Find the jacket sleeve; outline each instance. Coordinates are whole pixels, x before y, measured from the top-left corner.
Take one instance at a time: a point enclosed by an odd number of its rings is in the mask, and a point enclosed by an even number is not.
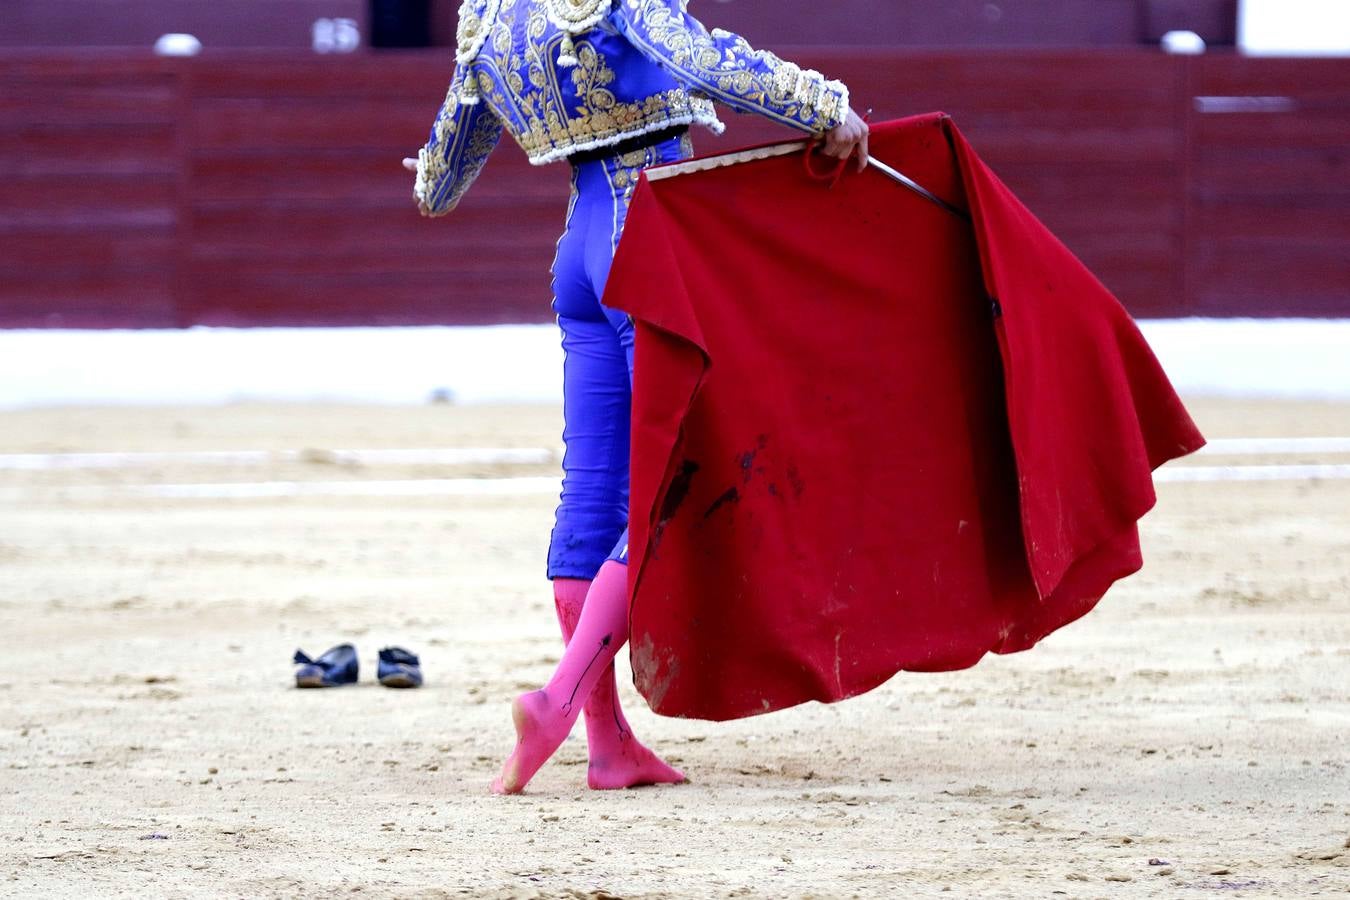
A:
[[[632,44],[672,74],[691,91],[699,92],[740,112],[756,113],[799,130],[821,133],[836,127],[848,117],[849,92],[842,82],[828,80],[818,72],[802,68],[767,51],[753,49],[742,37],[716,28],[710,32],[686,10],[687,0],[615,0],[614,22]]]
[[[435,216],[443,215],[453,210],[480,172],[502,135],[503,125],[495,113],[483,102],[466,103],[461,99],[464,77],[473,77],[469,66],[458,66],[456,70],[446,99],[436,118],[427,144],[419,151],[415,195]]]

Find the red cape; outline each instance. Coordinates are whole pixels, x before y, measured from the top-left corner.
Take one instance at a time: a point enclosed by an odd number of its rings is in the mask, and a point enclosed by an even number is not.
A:
[[[720,720],[858,695],[902,670],[931,671],[970,667],[986,653],[1020,651],[1090,610],[1113,582],[1141,567],[1136,521],[1155,503],[1151,470],[1204,444],[1131,318],[1100,282],[994,177],[946,116],[932,115],[874,126],[871,152],[971,214],[973,226],[877,173],[848,174],[833,188],[805,177],[799,154],[643,182],[636,193],[604,299],[638,322],[632,449],[630,574],[633,669],[637,686],[657,713]]]

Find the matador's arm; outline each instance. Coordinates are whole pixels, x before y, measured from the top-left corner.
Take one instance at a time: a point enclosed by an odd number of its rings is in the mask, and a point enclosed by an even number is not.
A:
[[[456,68],[446,99],[437,116],[427,145],[419,150],[414,195],[430,216],[445,215],[454,208],[481,171],[489,156],[501,138],[503,126],[496,114],[483,102],[466,103],[463,99],[463,81],[470,66],[461,65]]]
[[[848,89],[841,82],[828,80],[817,71],[802,68],[767,51],[756,50],[740,36],[718,29],[709,32],[700,21],[686,12],[687,0],[615,0],[615,22],[631,43],[669,71],[690,89],[741,112],[756,113],[796,129],[823,134],[847,120],[849,109]]]

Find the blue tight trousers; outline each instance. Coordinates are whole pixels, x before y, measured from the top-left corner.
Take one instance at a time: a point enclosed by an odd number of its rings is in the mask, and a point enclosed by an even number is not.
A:
[[[634,326],[626,315],[603,305],[601,299],[639,174],[645,167],[686,158],[691,154],[687,137],[676,137],[647,149],[575,165],[566,229],[559,242],[553,270],[554,310],[561,330],[564,353],[564,479],[548,556],[548,578],[593,579],[606,559],[627,563],[627,533],[631,396],[634,338]]]

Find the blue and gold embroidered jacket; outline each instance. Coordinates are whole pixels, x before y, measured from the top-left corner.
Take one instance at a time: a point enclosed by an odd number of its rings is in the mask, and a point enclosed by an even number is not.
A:
[[[670,127],[699,124],[721,132],[713,100],[740,112],[753,112],[802,131],[821,133],[841,124],[848,115],[848,90],[840,83],[751,47],[743,38],[722,30],[709,31],[685,10],[688,0],[462,0],[455,69],[447,97],[434,123],[428,143],[419,153],[415,195],[433,215],[451,211],[476,177],[506,129],[534,163],[540,165]]]

